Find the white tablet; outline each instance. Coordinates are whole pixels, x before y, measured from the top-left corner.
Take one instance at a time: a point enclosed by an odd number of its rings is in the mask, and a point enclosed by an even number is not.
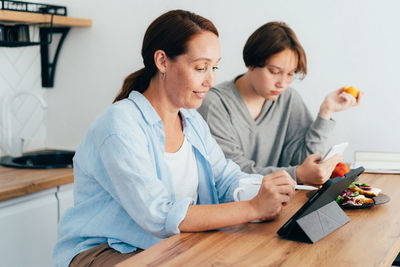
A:
[[[331,147],[322,158],[321,161],[322,162],[330,158],[336,154],[339,153],[343,153],[346,148],[347,148],[348,144],[347,142],[339,144],[338,144]]]

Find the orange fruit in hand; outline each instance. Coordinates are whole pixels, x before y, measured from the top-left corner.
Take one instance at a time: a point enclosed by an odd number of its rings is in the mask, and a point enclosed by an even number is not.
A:
[[[359,95],[359,90],[352,86],[347,87],[346,85],[344,88],[344,92],[345,92],[353,96],[357,99]]]
[[[331,178],[340,177],[344,177],[344,175],[350,171],[350,169],[348,165],[344,163],[338,163],[332,173],[330,177]]]

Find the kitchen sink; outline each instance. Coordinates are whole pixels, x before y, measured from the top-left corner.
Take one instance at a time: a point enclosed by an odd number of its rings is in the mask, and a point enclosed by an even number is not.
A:
[[[74,151],[60,150],[43,150],[45,151],[40,151],[25,153],[18,157],[4,156],[0,158],[0,165],[8,167],[20,168],[37,169],[42,169],[65,168],[72,168],[72,159],[75,153]]]

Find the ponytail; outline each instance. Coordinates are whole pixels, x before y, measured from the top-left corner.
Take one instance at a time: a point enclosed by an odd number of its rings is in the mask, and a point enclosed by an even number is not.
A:
[[[132,73],[125,78],[122,88],[114,100],[113,103],[128,97],[130,93],[134,90],[139,92],[142,93],[146,90],[150,83],[151,78],[152,78],[146,70],[147,69],[143,68],[133,73]]]

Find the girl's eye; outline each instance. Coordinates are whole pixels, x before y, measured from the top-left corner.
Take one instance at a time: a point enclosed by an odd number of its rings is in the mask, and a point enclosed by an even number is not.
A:
[[[272,69],[269,69],[270,73],[274,75],[276,75],[280,74],[280,72]]]
[[[208,66],[203,66],[205,67],[196,68],[196,70],[201,71],[207,71],[208,70]]]
[[[203,72],[207,71],[209,66],[206,64],[198,66],[197,65],[196,70],[199,71]]]
[[[217,66],[213,67],[213,69],[214,71],[220,69],[218,68],[220,67]]]

